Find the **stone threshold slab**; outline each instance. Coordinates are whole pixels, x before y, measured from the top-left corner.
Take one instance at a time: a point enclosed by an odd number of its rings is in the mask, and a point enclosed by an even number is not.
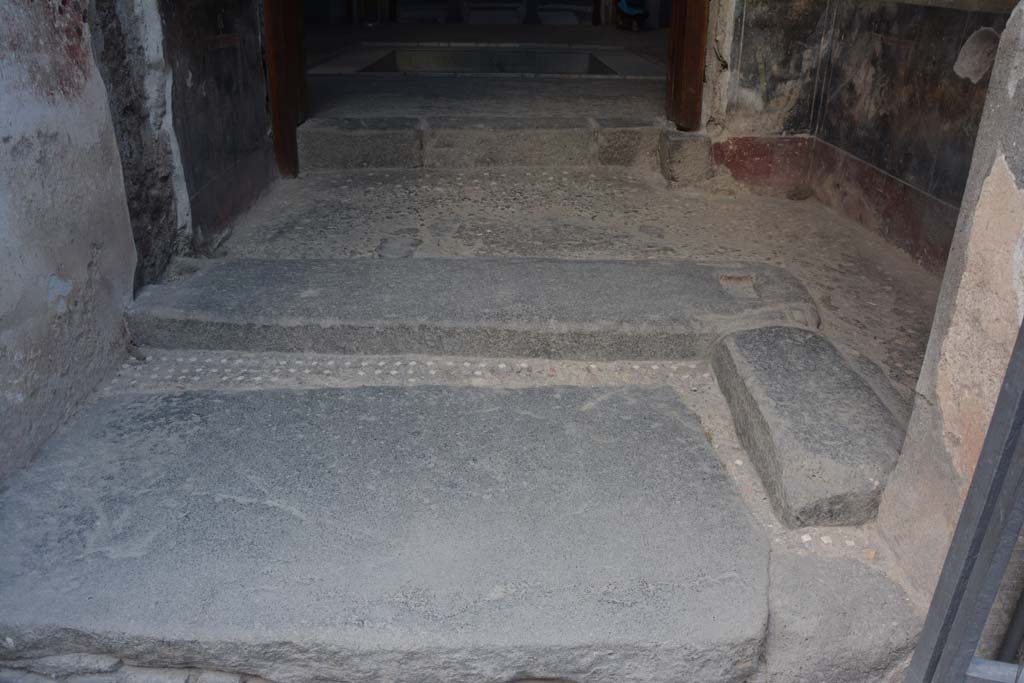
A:
[[[703,436],[700,422],[669,388],[551,388],[500,390],[432,386],[241,392],[196,391],[108,396],[87,405],[51,441],[32,465],[8,479],[0,493],[0,636],[6,659],[94,651],[144,664],[239,670],[284,683],[314,680],[445,680],[461,682],[549,678],[600,683],[746,680],[757,667],[766,631],[768,546]]]
[[[400,259],[300,260],[219,260],[183,279],[144,288],[128,313],[129,326],[138,344],[166,348],[182,348],[359,353],[405,353],[595,359],[694,358],[707,351],[716,338],[727,332],[776,323],[818,325],[817,309],[802,284],[783,270],[763,264],[708,264],[680,261],[599,261],[505,258],[406,258]]]
[[[485,166],[590,165],[623,166],[652,165],[666,129],[664,119],[638,117],[534,116],[461,116],[440,115],[423,117],[392,116],[346,117],[325,116],[308,120],[297,131],[302,173],[355,168],[412,168],[427,167],[460,168]]]

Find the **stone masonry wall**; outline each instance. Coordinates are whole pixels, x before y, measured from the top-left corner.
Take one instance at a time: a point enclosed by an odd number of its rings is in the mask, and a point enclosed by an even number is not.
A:
[[[0,2],[0,480],[28,461],[40,445],[122,357],[124,329],[122,313],[131,296],[135,256],[119,158],[104,87],[93,60],[84,0],[37,0],[36,2]]]
[[[150,0],[91,0],[89,20],[97,63],[107,87],[125,180],[127,199],[138,256],[135,284],[136,288],[159,279],[174,255],[188,253],[192,236],[190,203],[171,113],[171,70],[165,59],[161,19],[155,3]]]

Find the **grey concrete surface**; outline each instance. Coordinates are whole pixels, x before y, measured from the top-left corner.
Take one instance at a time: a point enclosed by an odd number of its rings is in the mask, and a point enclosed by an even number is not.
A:
[[[894,683],[903,679],[893,675],[903,659],[911,653],[924,617],[902,588],[882,572],[856,559],[814,557],[803,551],[773,549],[771,563],[770,613],[771,623],[766,662],[767,681],[771,683]]]
[[[365,387],[342,390],[195,392],[108,395],[90,404],[53,440],[32,466],[9,479],[0,495],[0,639],[5,657],[32,657],[71,651],[110,653],[149,667],[185,662],[192,666],[256,674],[287,683],[312,680],[433,680],[468,681],[549,678],[602,682],[743,681],[758,667],[767,621],[767,543],[705,440],[700,423],[670,389],[552,387],[509,391],[442,387]]]
[[[135,253],[117,145],[103,83],[93,60],[88,27],[80,10],[39,3],[1,3],[0,8],[0,134],[0,479],[27,463],[46,438],[119,362],[123,352],[122,309],[131,298]]]
[[[168,348],[187,348],[365,353],[429,353],[570,358],[691,358],[706,352],[717,337],[729,331],[786,322],[816,327],[819,315],[802,284],[782,270],[759,264],[705,264],[677,261],[597,261],[505,258],[439,259],[401,259],[297,260],[218,259],[191,276],[143,289],[128,312],[129,327],[137,343]],[[749,289],[733,291],[735,281]]]
[[[884,485],[898,458],[904,429],[863,377],[859,376],[825,337],[804,329],[777,326],[734,333],[716,344],[713,355],[715,375],[732,411],[737,433],[758,470],[779,519],[789,527],[863,524],[875,517]]]

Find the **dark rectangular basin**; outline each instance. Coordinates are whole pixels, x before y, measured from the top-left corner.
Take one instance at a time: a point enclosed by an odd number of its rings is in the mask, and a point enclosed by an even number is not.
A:
[[[438,73],[523,74],[587,75],[615,76],[616,72],[591,52],[576,50],[533,50],[480,47],[459,49],[398,48],[362,69],[363,72]]]

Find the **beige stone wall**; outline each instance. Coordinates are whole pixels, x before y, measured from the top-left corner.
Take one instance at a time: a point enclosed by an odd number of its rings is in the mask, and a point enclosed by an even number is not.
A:
[[[900,461],[889,482],[880,509],[879,524],[916,590],[925,598],[934,590],[978,458],[1024,311],[1024,151],[1021,144],[1024,121],[1024,61],[1024,16],[1018,7],[1004,33],[975,150],[972,168],[944,281],[930,342],[917,388],[918,394]]]
[[[85,18],[86,0],[37,0],[33,2],[0,2],[0,479],[27,463],[38,447],[116,365],[124,353],[123,309],[131,298],[135,256],[119,158],[104,87],[94,63]]]

